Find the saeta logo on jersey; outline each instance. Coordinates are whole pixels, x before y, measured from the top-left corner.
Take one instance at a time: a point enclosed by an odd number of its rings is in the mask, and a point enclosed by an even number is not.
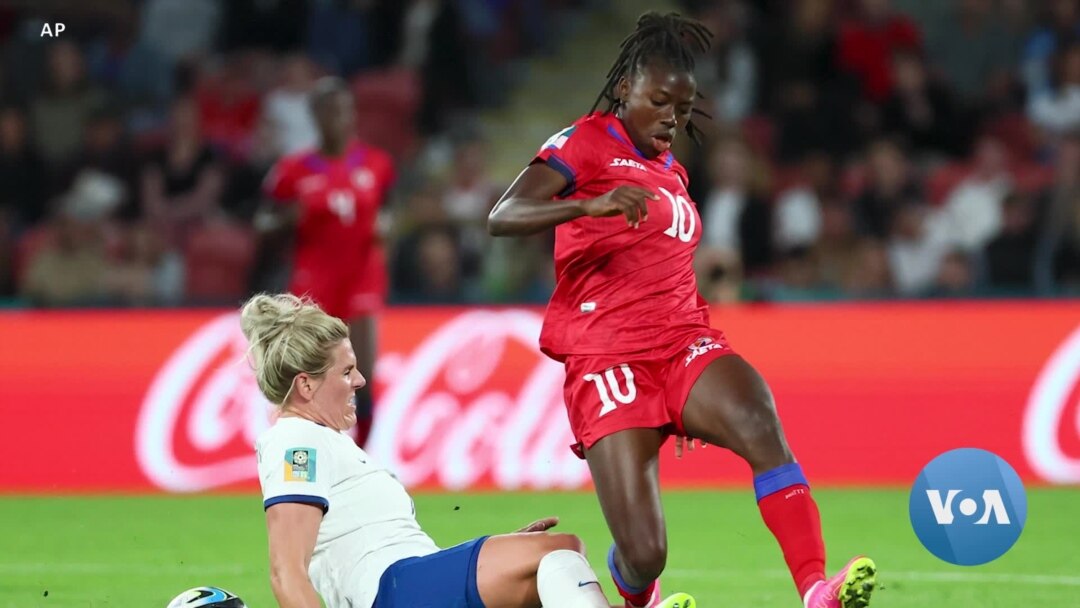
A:
[[[1024,527],[1027,511],[1026,494],[1019,476],[1005,460],[988,451],[972,448],[961,448],[944,453],[932,460],[922,471],[913,485],[909,499],[909,513],[914,531],[924,546],[937,557],[952,564],[969,566],[983,564],[998,558],[1010,549],[1018,539]]]
[[[687,347],[690,352],[686,357],[684,361],[684,367],[688,367],[695,359],[713,350],[726,348],[727,345],[721,342],[716,342],[712,337],[702,337],[697,339]]]
[[[638,169],[642,171],[647,171],[646,167],[641,163],[630,159],[620,158],[616,158],[611,161],[610,167],[629,167]]]

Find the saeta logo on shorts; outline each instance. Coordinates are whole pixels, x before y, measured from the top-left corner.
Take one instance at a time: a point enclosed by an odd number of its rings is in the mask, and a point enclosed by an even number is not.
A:
[[[924,546],[938,558],[955,565],[978,565],[997,559],[1013,546],[1022,532],[1027,512],[1026,496],[1021,480],[1012,467],[1000,457],[988,451],[971,448],[961,448],[941,454],[926,466],[915,481],[909,499],[909,513],[914,531]]]

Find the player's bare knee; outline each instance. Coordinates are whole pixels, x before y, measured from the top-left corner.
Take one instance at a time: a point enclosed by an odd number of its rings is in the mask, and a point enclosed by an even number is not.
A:
[[[577,536],[573,534],[548,534],[550,551],[563,550],[570,550],[585,555],[585,546],[582,540]]]

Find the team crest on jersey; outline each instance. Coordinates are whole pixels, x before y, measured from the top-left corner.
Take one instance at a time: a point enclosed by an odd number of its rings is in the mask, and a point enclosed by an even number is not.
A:
[[[557,133],[547,140],[542,147],[542,150],[553,149],[561,149],[572,134],[576,130],[576,126],[571,126]]]
[[[647,171],[646,167],[641,163],[630,159],[620,158],[616,158],[611,161],[610,167],[630,167],[638,169],[642,171]]]
[[[367,190],[372,189],[375,185],[375,177],[372,171],[367,168],[360,168],[353,172],[351,176],[353,182],[356,187],[362,190]]]
[[[316,450],[313,448],[295,448],[286,450],[285,457],[285,467],[284,480],[288,482],[314,482],[316,479]]]
[[[726,344],[722,342],[716,342],[713,338],[704,336],[698,338],[687,347],[690,353],[684,360],[684,367],[688,367],[694,360],[700,356],[713,350],[726,348]]]
[[[297,180],[297,189],[302,193],[308,193],[319,189],[325,186],[326,182],[326,177],[323,175],[310,175]]]

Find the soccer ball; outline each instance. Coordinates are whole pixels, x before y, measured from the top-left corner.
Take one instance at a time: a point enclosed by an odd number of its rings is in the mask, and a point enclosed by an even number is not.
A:
[[[237,596],[223,589],[216,587],[208,586],[190,589],[180,594],[169,603],[166,608],[246,608],[245,603]]]

